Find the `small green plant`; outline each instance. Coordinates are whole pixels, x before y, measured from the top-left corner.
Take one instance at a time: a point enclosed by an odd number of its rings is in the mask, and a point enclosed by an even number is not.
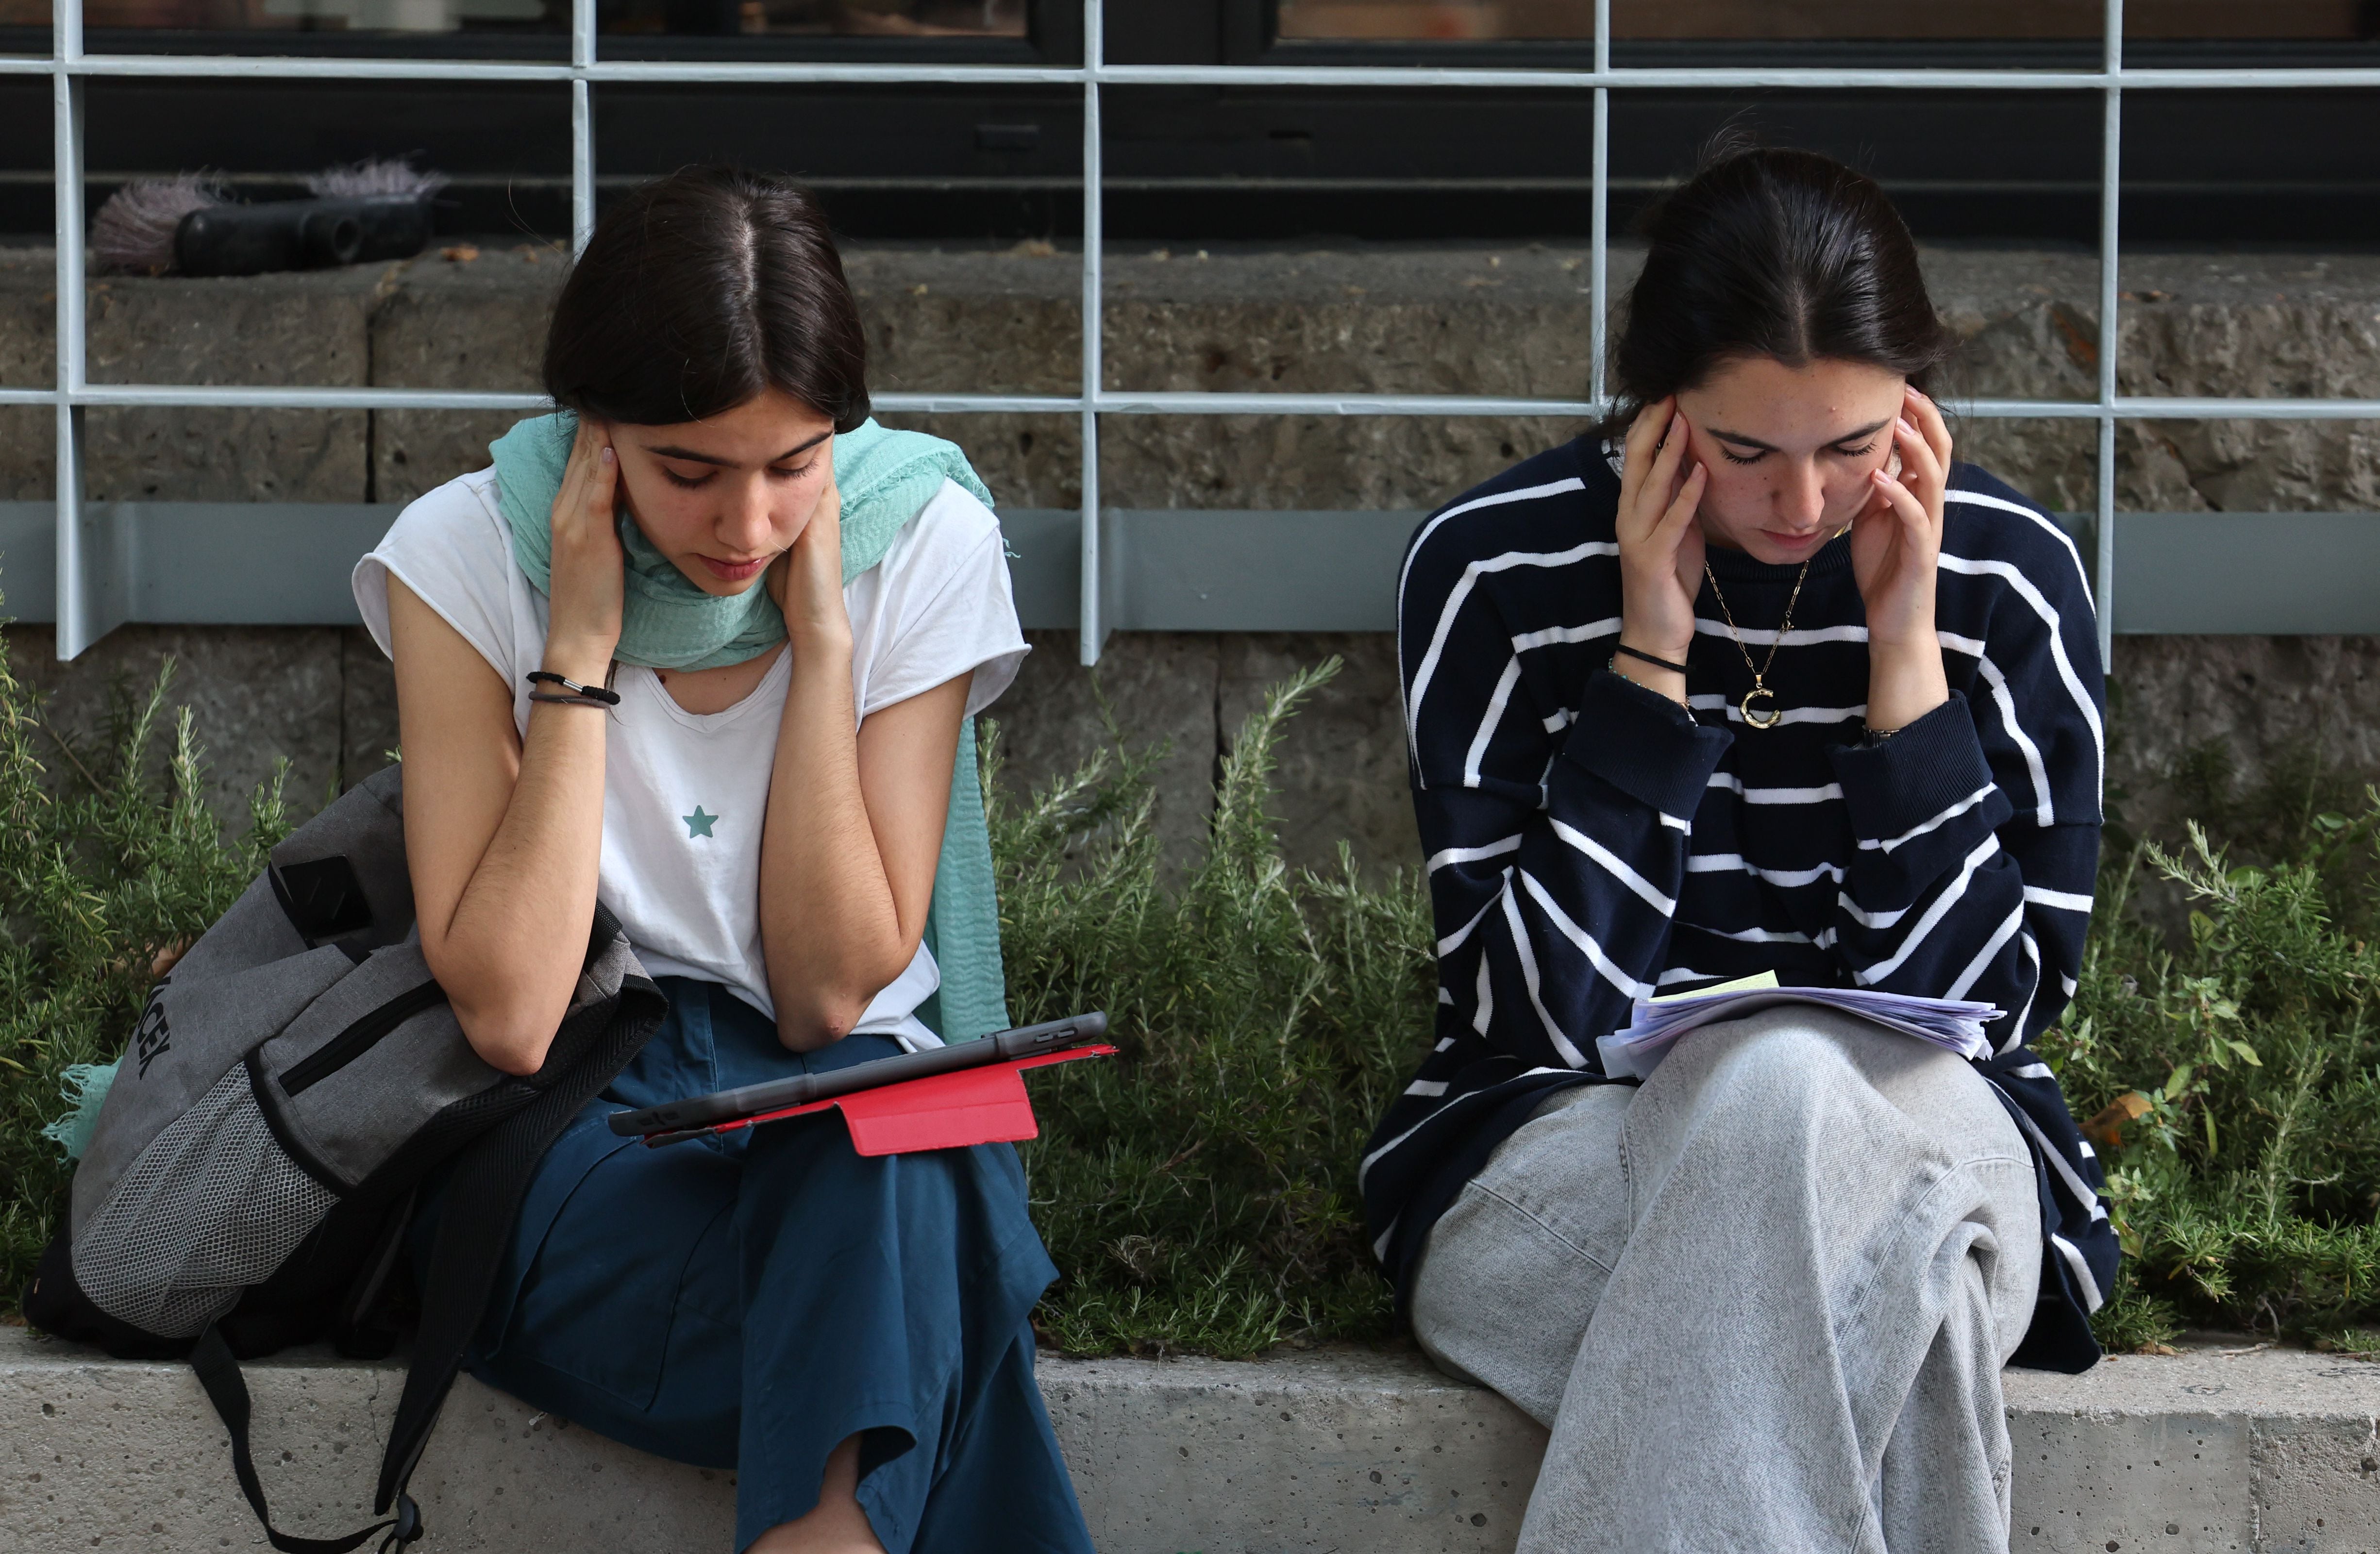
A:
[[[2345,1357],[2367,1361],[2380,1361],[2380,1331],[2352,1328],[2318,1331],[2313,1335],[2313,1346],[2318,1351],[2338,1354]]]
[[[277,777],[251,798],[251,824],[244,835],[229,840],[204,800],[202,757],[187,709],[173,719],[171,753],[161,783],[155,756],[173,669],[169,662],[142,698],[119,695],[103,742],[106,754],[87,760],[44,722],[38,700],[13,674],[5,640],[0,638],[0,1309],[10,1309],[62,1217],[70,1167],[43,1128],[59,1121],[72,1069],[112,1060],[122,1049],[155,979],[189,941],[225,910],[261,868],[265,853],[286,831]]]

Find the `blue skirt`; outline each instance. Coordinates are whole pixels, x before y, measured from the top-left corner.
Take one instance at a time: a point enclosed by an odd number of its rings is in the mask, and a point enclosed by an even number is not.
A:
[[[1033,1376],[1032,1307],[1056,1274],[1028,1219],[1022,1168],[1007,1144],[866,1159],[854,1152],[839,1112],[802,1117],[710,1140],[650,1149],[610,1133],[610,1112],[887,1056],[900,1050],[889,1037],[854,1036],[806,1056],[783,1049],[771,1021],[717,984],[663,977],[671,1012],[641,1053],[564,1132],[535,1173],[467,1368],[492,1386],[617,1440],[663,1457],[736,1472],[738,1548],[815,1508],[826,1458],[843,1439],[862,1435],[859,1501],[889,1554],[1090,1554],[1091,1545]],[[414,1266],[425,1267],[439,1209],[435,1194],[413,1229]]]

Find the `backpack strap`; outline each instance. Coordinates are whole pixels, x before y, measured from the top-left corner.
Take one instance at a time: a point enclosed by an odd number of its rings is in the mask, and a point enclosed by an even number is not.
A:
[[[492,1128],[466,1149],[451,1180],[426,1276],[412,1359],[386,1449],[375,1504],[375,1515],[410,1504],[404,1492],[484,1313],[531,1174],[558,1135],[613,1078],[659,1026],[667,1012],[667,999],[654,983],[640,974],[625,977],[610,1020],[579,1061],[525,1109]],[[566,1024],[556,1043],[564,1046],[571,1036]],[[598,904],[598,926],[611,917]]]
[[[188,1361],[229,1433],[235,1475],[273,1548],[284,1554],[346,1554],[385,1529],[381,1554],[387,1554],[419,1538],[422,1531],[417,1508],[409,1496],[398,1495],[395,1514],[387,1520],[338,1538],[309,1538],[285,1534],[273,1526],[250,1451],[251,1402],[238,1364],[216,1326],[211,1323],[197,1339]]]

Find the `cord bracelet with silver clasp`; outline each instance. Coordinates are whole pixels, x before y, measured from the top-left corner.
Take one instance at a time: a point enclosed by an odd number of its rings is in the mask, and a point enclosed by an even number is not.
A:
[[[531,690],[527,699],[536,703],[586,706],[606,709],[615,708],[621,701],[620,693],[603,686],[582,685],[555,673],[540,670],[528,674],[524,678],[532,685],[547,684],[563,687],[560,693]]]

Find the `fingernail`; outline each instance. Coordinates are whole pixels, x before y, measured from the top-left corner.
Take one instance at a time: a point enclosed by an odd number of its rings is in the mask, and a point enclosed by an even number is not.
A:
[[[610,466],[615,462],[615,456],[613,449],[608,444],[601,449],[600,459],[603,465]]]
[[[1901,431],[1915,436],[1915,428],[1906,418],[1899,418],[1896,423]]]

